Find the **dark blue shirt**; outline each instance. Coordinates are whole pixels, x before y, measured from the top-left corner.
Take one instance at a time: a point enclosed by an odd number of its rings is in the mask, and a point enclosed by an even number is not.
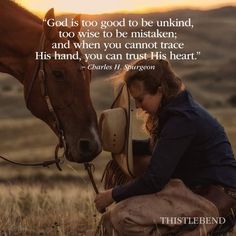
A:
[[[158,138],[153,151],[150,163],[145,173],[140,177],[125,185],[115,187],[112,192],[112,196],[116,202],[133,196],[153,193],[162,190],[171,178],[179,178],[189,187],[193,187],[197,185],[202,185],[217,184],[236,188],[236,163],[230,143],[222,126],[199,104],[194,100],[188,91],[184,91],[162,108],[159,118]],[[133,141],[134,154],[148,154],[148,141]]]

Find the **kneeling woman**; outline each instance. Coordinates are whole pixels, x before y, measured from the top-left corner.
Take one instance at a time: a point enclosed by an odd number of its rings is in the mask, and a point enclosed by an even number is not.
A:
[[[181,81],[172,70],[168,61],[162,60],[140,60],[134,65],[154,65],[156,70],[142,71],[127,71],[124,78],[130,92],[136,103],[136,107],[145,111],[149,116],[146,125],[150,133],[150,139],[146,141],[133,141],[134,155],[138,164],[142,155],[151,155],[149,163],[146,169],[140,176],[126,184],[118,186],[98,194],[94,201],[99,212],[114,202],[118,202],[111,211],[104,214],[104,224],[107,231],[107,235],[111,235],[111,229],[119,235],[157,235],[171,232],[175,235],[206,235],[214,229],[218,217],[228,217],[236,207],[236,163],[230,143],[222,126],[201,106],[194,100]]]

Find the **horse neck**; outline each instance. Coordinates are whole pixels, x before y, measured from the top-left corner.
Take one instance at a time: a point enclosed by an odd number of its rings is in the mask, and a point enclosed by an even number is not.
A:
[[[8,73],[18,79],[22,84],[27,70],[29,60],[34,60],[35,51],[36,51],[39,44],[40,36],[42,32],[41,20],[24,9],[18,6],[14,3],[6,0],[0,2],[0,52],[0,72]]]

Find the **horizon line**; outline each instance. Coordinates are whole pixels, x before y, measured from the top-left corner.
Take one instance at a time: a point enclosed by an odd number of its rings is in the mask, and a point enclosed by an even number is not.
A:
[[[220,5],[209,7],[203,8],[205,7],[193,7],[187,6],[163,8],[148,8],[137,10],[128,10],[112,11],[100,13],[90,13],[82,12],[79,14],[86,15],[96,15],[115,14],[142,14],[157,13],[161,13],[183,10],[203,11],[215,10],[217,9],[231,7],[236,8],[236,4],[230,4],[224,5],[226,4],[220,4]],[[78,12],[68,11],[62,12],[64,11],[60,11],[59,15],[74,14],[78,14]],[[42,16],[44,16],[45,12],[41,11],[32,10],[33,13],[41,17]]]

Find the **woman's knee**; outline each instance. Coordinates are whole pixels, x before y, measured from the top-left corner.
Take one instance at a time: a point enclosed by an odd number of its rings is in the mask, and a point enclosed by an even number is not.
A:
[[[112,226],[113,224],[114,229],[118,231],[121,235],[124,234],[130,228],[133,221],[132,220],[129,213],[131,212],[127,209],[129,209],[126,205],[125,201],[123,201],[116,205],[110,212],[110,219]]]
[[[113,226],[116,231],[119,232],[119,235],[139,236],[140,235],[144,236],[145,235],[149,235],[150,230],[152,229],[151,224],[150,226],[146,226],[142,225],[142,221],[140,218],[140,213],[138,213],[136,208],[134,209],[133,209],[130,198],[119,203],[111,210],[110,215],[110,219]]]
[[[125,234],[125,232],[129,226],[129,222],[130,222],[127,211],[125,205],[122,201],[121,204],[117,204],[113,209],[103,214],[101,221],[103,230],[106,233],[103,235],[109,235],[110,232],[111,234],[113,230],[117,231],[121,235]]]

